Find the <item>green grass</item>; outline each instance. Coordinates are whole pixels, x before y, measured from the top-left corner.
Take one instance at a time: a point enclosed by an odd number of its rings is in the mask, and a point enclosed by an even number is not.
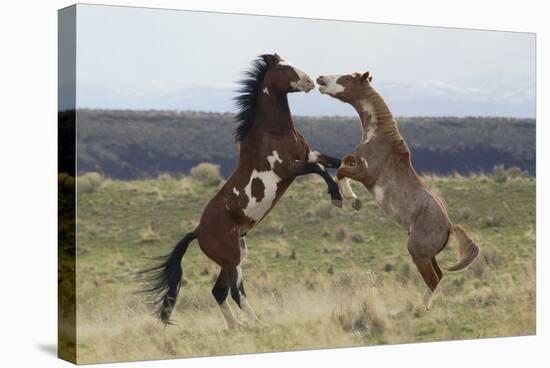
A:
[[[185,282],[173,315],[177,325],[165,328],[152,317],[141,296],[134,293],[140,286],[134,279],[134,273],[150,264],[147,258],[166,254],[182,236],[196,226],[203,207],[219,187],[205,187],[189,178],[177,179],[168,177],[139,181],[106,181],[96,192],[80,194],[78,198],[77,275],[77,356],[80,363],[353,346],[535,334],[535,180],[531,178],[511,178],[502,184],[484,176],[456,177],[426,177],[427,182],[446,202],[452,222],[462,224],[481,247],[482,254],[470,269],[462,273],[446,274],[430,311],[425,310],[422,300],[426,289],[408,254],[406,247],[407,234],[382,214],[364,188],[353,185],[364,204],[361,211],[355,212],[348,203],[343,209],[331,208],[325,185],[319,179],[311,178],[296,181],[268,217],[247,236],[248,254],[242,266],[250,304],[270,328],[251,327],[235,331],[225,331],[222,317],[210,292],[217,270],[216,265],[204,256],[195,241],[183,260]],[[438,258],[441,264],[455,260],[453,243]]]

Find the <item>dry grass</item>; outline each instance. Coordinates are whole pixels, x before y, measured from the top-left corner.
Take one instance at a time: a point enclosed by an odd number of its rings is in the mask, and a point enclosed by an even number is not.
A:
[[[465,272],[445,275],[431,311],[426,311],[422,300],[426,289],[406,250],[406,236],[384,217],[368,197],[361,197],[364,207],[361,212],[327,209],[324,187],[312,179],[295,184],[264,223],[247,237],[249,253],[243,264],[243,273],[250,304],[270,328],[250,327],[235,331],[226,331],[221,313],[210,292],[217,269],[193,243],[183,261],[184,282],[173,316],[177,325],[166,327],[152,317],[141,296],[135,292],[141,285],[134,280],[135,271],[151,264],[145,258],[165,254],[179,237],[195,225],[203,205],[215,189],[201,186],[192,180],[169,178],[130,183],[113,181],[108,188],[81,196],[79,204],[79,250],[77,283],[78,337],[77,356],[80,363],[151,359],[385,344],[535,334],[535,251],[534,184],[523,178],[497,183],[492,180],[460,178],[427,178],[447,199],[451,218],[459,220],[482,249],[479,259]],[[454,260],[456,254],[452,243],[438,258],[441,264]],[[312,223],[303,221],[305,211],[318,222]],[[246,321],[245,316],[231,303],[239,318]],[[502,220],[485,222],[488,216]]]
[[[482,286],[470,282],[460,293],[450,292],[445,284],[455,282],[464,276],[450,276],[443,282],[432,310],[426,311],[422,300],[424,285],[402,282],[399,277],[380,276],[358,270],[344,273],[313,273],[306,280],[306,288],[300,284],[283,287],[277,277],[265,272],[261,285],[252,284],[248,289],[249,299],[259,315],[270,327],[250,327],[235,331],[226,331],[221,314],[208,289],[190,284],[185,286],[174,313],[176,325],[165,327],[150,315],[142,299],[129,288],[122,289],[109,279],[91,304],[85,294],[80,300],[88,301],[79,305],[78,334],[79,339],[78,356],[81,363],[259,352],[415,342],[435,339],[457,339],[469,337],[504,336],[533,334],[535,325],[534,304],[526,303],[526,298],[534,293],[534,274],[524,273],[518,277],[506,276],[495,286]],[[485,269],[483,276],[491,278],[492,266],[480,257]],[[463,308],[471,308],[467,313],[471,318],[464,324]],[[246,321],[245,316],[233,305],[239,319]],[[474,277],[481,277],[474,268]]]

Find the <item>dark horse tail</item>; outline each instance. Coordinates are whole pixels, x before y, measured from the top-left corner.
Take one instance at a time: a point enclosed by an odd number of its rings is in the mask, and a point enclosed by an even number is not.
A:
[[[182,272],[181,261],[191,241],[197,238],[193,231],[183,237],[169,254],[157,258],[161,262],[156,266],[139,272],[144,278],[148,285],[143,292],[152,296],[152,304],[156,307],[155,314],[164,324],[170,324],[170,316],[176,301],[177,296],[182,282]]]

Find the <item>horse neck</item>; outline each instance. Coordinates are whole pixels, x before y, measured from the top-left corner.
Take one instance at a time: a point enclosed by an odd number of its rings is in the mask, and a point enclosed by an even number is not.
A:
[[[368,87],[352,104],[357,111],[361,118],[363,126],[367,127],[369,123],[369,115],[374,115],[372,120],[375,120],[378,124],[386,122],[389,120],[395,120],[388,106],[385,101],[379,93],[371,87]],[[367,107],[372,107],[372,111],[367,111]]]
[[[286,131],[290,131],[294,128],[288,102],[287,94],[273,94],[275,93],[266,94],[260,91],[260,96],[258,102],[258,107],[255,118],[254,130],[256,134],[273,133],[283,133]]]
[[[394,118],[389,108],[380,94],[370,87],[355,100],[351,104],[357,111],[361,120],[363,132],[362,142],[363,155],[367,157],[368,163],[370,180],[374,183],[382,171],[388,166],[389,160],[392,156],[392,141],[383,131],[382,127],[386,127],[390,124],[395,124]]]

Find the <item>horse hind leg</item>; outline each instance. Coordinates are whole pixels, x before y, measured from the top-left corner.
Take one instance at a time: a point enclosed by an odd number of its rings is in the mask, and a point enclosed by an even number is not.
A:
[[[232,298],[239,307],[247,316],[249,320],[253,323],[268,327],[269,326],[259,319],[259,318],[253,310],[248,301],[244,287],[242,272],[240,265],[230,270],[230,286],[231,294]]]
[[[265,327],[269,327],[269,325],[265,323],[259,318],[250,305],[248,301],[244,287],[244,283],[242,273],[240,265],[237,270],[238,270],[238,286],[240,301],[240,306],[247,316],[252,322],[260,325]]]
[[[438,287],[440,280],[431,262],[430,258],[426,257],[414,257],[413,255],[413,260],[424,281],[429,288],[430,289],[426,295],[424,300],[427,310],[430,310],[432,305],[434,296]]]
[[[439,279],[439,281],[440,283],[443,277],[443,273],[441,269],[438,264],[436,259],[435,256],[431,258],[431,263]]]
[[[212,290],[212,293],[215,299],[219,306],[225,321],[227,328],[232,329],[238,328],[240,326],[244,326],[244,324],[236,319],[227,301],[227,297],[229,292],[230,286],[230,282],[229,275],[226,269],[222,268]]]
[[[429,310],[432,304],[434,295],[436,291],[440,281],[440,277],[433,264],[433,263],[438,264],[433,261],[434,257],[430,257],[425,255],[419,251],[418,247],[410,238],[408,248],[412,258],[416,266],[424,281],[430,290],[426,296],[425,301],[426,309]],[[436,267],[439,269],[439,266]]]

